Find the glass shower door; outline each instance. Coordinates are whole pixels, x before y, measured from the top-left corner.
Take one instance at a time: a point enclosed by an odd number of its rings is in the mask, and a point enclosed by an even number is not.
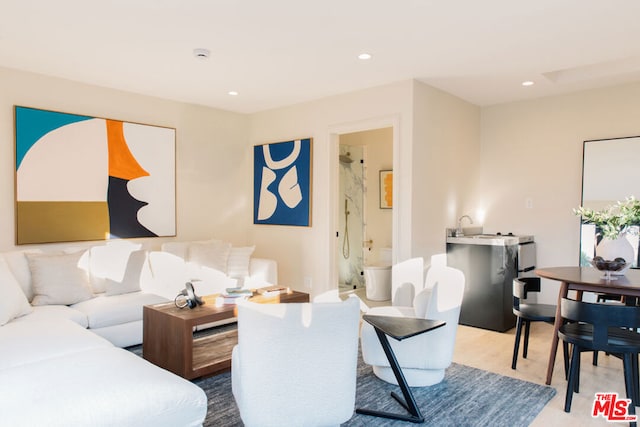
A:
[[[353,289],[364,286],[363,265],[364,207],[364,164],[363,160],[364,148],[360,146],[341,145],[339,153],[339,178],[340,182],[339,203],[340,207],[338,241],[339,246],[338,251],[339,281],[340,289]]]

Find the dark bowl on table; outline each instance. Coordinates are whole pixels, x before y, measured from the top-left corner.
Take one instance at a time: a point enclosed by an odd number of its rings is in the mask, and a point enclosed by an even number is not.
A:
[[[591,262],[594,267],[601,271],[618,271],[624,269],[628,264],[625,259],[621,258],[617,258],[613,260],[605,260],[601,257],[595,257]]]

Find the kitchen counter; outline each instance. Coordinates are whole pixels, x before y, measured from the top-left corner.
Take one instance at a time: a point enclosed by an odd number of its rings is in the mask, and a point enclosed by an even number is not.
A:
[[[452,236],[446,238],[446,243],[471,244],[476,245],[507,246],[530,242],[533,242],[533,236],[519,236],[509,235],[487,234],[477,234],[475,235],[462,236],[458,237]]]

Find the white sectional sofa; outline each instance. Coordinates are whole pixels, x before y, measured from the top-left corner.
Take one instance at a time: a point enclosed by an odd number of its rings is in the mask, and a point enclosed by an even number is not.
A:
[[[138,245],[119,241],[89,248],[74,248],[48,253],[38,250],[0,253],[0,425],[23,426],[194,426],[202,424],[207,411],[207,397],[199,387],[156,366],[122,348],[142,342],[142,309],[144,305],[173,300],[188,280],[200,279],[193,284],[198,294],[203,295],[243,282],[247,285],[264,285],[277,282],[277,267],[274,261],[251,259],[252,248],[238,249],[234,255],[242,260],[235,266],[222,272],[214,271],[205,257],[215,252],[216,241],[167,244],[167,249],[181,248],[180,256],[168,251],[146,252]],[[230,247],[227,256],[231,258]]]
[[[146,262],[146,252],[139,249],[139,245],[122,242],[80,249],[76,248],[47,252],[37,249],[1,253],[0,257],[7,265],[33,308],[32,313],[14,321],[48,321],[52,319],[69,319],[103,337],[121,348],[142,343],[142,307],[147,304],[166,302],[166,298],[141,290],[141,272]]]
[[[207,396],[198,386],[150,363],[128,351],[114,346],[109,342],[72,321],[59,318],[35,320],[8,323],[0,328],[0,401],[0,424],[13,427],[28,426],[93,426],[154,426],[201,426],[207,413]]]
[[[5,257],[0,257],[0,286],[3,296],[0,305],[0,396],[0,424],[13,427],[26,426],[195,426],[202,425],[207,411],[207,396],[198,386],[150,363],[128,351],[117,347],[72,319],[80,311],[64,306],[31,306],[18,281],[11,271]]]
[[[193,281],[198,296],[220,292],[226,288],[237,286],[239,281],[246,286],[259,287],[277,283],[277,264],[274,260],[251,258],[253,248],[229,248],[227,256],[229,262],[235,262],[238,267],[222,272],[207,265],[206,255],[215,255],[216,251],[208,249],[218,247],[217,240],[210,241],[165,243],[161,251],[148,252],[140,249],[140,245],[119,241],[83,249],[71,248],[63,252],[47,253],[37,250],[7,252],[0,254],[19,283],[25,295],[33,305],[33,313],[28,317],[46,319],[54,316],[72,320],[108,340],[118,347],[125,347],[142,343],[142,309],[144,305],[170,301],[184,288],[187,281]],[[189,256],[189,247],[197,247],[200,251],[197,263],[195,256]],[[81,270],[76,269],[70,262],[79,263]],[[84,271],[86,276],[75,274],[75,270]],[[233,261],[231,257],[242,258],[239,262]]]

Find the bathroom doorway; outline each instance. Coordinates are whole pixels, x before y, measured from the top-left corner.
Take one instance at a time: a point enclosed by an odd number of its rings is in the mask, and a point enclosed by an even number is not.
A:
[[[365,287],[364,267],[368,265],[378,265],[383,261],[379,255],[393,245],[392,209],[381,206],[380,195],[380,172],[393,170],[393,127],[382,128],[343,134],[339,134],[339,164],[338,221],[337,258],[339,290],[342,292]]]

